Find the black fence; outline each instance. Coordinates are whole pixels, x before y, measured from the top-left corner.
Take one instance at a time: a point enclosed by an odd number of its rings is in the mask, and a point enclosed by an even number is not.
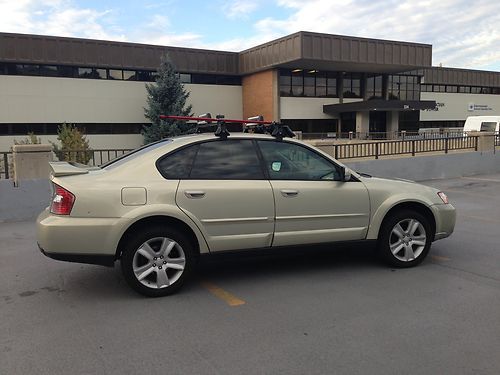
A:
[[[0,179],[9,179],[11,175],[10,166],[11,168],[11,159],[12,153],[10,152],[0,152],[0,158],[1,156],[0,163]]]
[[[330,148],[328,151],[337,159],[343,159],[372,157],[376,159],[383,156],[400,155],[410,154],[413,156],[418,153],[439,152],[447,153],[454,150],[478,150],[478,137],[474,136],[468,137],[453,137],[429,139],[417,139],[390,141],[383,141],[356,143],[347,143],[319,146],[321,148]]]
[[[99,166],[120,156],[132,150],[133,149],[98,149],[94,150],[63,150],[58,152],[56,156],[59,160],[75,160],[79,162],[85,161],[85,164],[92,166]],[[12,175],[11,167],[12,169],[12,152],[0,152],[0,179],[9,179]]]
[[[352,143],[336,143],[321,145],[318,146],[329,153],[337,159],[368,158],[373,158],[377,159],[381,157],[395,155],[414,155],[419,153],[440,152],[446,153],[456,150],[478,150],[479,136],[442,137],[413,139],[405,134],[405,139],[393,140],[371,141],[363,141]],[[124,154],[132,150],[130,149],[98,149],[94,150],[64,150],[59,153],[60,159],[67,160],[85,160],[87,165],[94,166],[99,166]],[[0,179],[7,179],[11,177],[11,152],[0,152]],[[494,140],[495,146],[500,146],[500,134],[496,134]]]
[[[463,137],[464,135],[463,130],[459,131],[455,130],[451,130],[447,131],[428,131],[412,132],[408,131],[386,132],[343,132],[339,133],[335,132],[313,133],[301,133],[301,138],[304,140],[329,140],[333,139],[350,140],[385,140],[434,139],[440,139],[454,137]]]
[[[133,149],[97,149],[93,150],[62,150],[58,152],[58,156],[59,160],[72,160],[81,161],[85,160],[85,164],[92,166],[99,166],[108,162],[118,157],[123,155],[132,150]]]

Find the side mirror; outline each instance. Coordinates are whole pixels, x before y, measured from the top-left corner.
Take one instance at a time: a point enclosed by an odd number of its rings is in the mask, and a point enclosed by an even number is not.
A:
[[[352,176],[350,169],[343,167],[342,167],[340,171],[341,175],[341,181],[342,181],[346,182],[351,180],[351,176]]]

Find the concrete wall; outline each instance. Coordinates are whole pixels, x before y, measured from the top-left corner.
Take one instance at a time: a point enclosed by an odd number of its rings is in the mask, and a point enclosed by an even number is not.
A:
[[[0,126],[4,123],[61,123],[65,122],[78,123],[146,123],[143,109],[146,105],[146,91],[144,82],[42,77],[14,76],[0,76]],[[186,89],[190,92],[188,103],[193,105],[193,113],[198,114],[209,112],[215,114],[224,114],[228,118],[241,118],[243,114],[242,105],[242,86],[185,84]],[[91,148],[135,148],[142,144],[142,136],[136,134],[114,135],[89,135]],[[14,139],[24,139],[20,136],[0,136],[0,151],[8,151]],[[55,141],[57,136],[42,136],[42,142]]]
[[[469,116],[488,116],[500,114],[500,95],[472,94],[454,93],[421,92],[421,100],[435,100],[437,104],[436,110],[426,110],[420,111],[420,121],[426,121],[457,120],[464,120]]]
[[[21,181],[18,187],[14,187],[12,180],[0,180],[0,222],[7,221],[17,221],[34,219],[44,208],[48,206],[50,202],[51,192],[50,182],[46,179],[40,180],[25,180]]]
[[[400,178],[419,181],[448,178],[453,178],[478,174],[483,174],[500,172],[500,153],[490,152],[470,152],[436,155],[420,156],[390,159],[368,160],[351,162],[347,160],[340,160],[347,166],[359,172],[367,173],[377,177]]]

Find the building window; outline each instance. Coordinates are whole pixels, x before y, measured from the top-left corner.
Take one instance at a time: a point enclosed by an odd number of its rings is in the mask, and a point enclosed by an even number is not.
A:
[[[303,72],[304,71],[296,69],[298,70],[292,70],[291,75],[291,88],[292,96],[302,96],[304,92],[304,90],[303,86],[304,82]]]
[[[56,77],[59,76],[58,67],[54,65],[41,65],[40,68],[39,74],[42,76],[52,77]]]
[[[291,72],[287,70],[280,70],[279,82],[280,88],[280,96],[291,96]]]
[[[420,89],[419,78],[418,76],[396,75],[391,75],[388,80],[388,84],[389,100],[420,100]],[[430,85],[425,85],[428,90]],[[444,85],[443,88],[444,91]]]
[[[311,70],[309,71],[305,71],[304,74],[304,88],[303,95],[309,97],[315,97],[316,95],[316,72],[315,70]]]
[[[108,71],[108,79],[117,80],[123,80],[123,74],[122,70],[110,69]]]
[[[216,85],[217,81],[216,75],[210,74],[192,74],[191,77],[191,83],[196,84],[212,84]]]
[[[352,74],[345,74],[343,80],[343,96],[346,98],[360,98],[361,96],[361,79],[358,75]]]
[[[58,76],[62,77],[73,78],[76,76],[77,76],[77,68],[76,68],[72,66],[57,66]]]
[[[366,83],[366,96],[368,100],[373,99],[378,99],[382,98],[382,76],[376,76],[374,77],[368,77]]]
[[[314,69],[306,70],[297,69],[293,70],[286,70],[282,69],[279,76],[280,96],[295,96],[318,97],[337,97],[337,72],[331,72],[319,71]]]
[[[136,73],[135,71],[128,70],[124,70],[123,73],[123,79],[129,81],[135,81],[137,80]]]

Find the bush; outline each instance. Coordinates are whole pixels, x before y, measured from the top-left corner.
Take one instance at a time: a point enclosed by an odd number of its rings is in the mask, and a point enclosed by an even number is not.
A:
[[[91,147],[90,149],[89,143],[84,134],[73,124],[64,123],[59,126],[57,139],[61,142],[61,146],[54,143],[50,142],[54,148],[54,152],[60,161],[66,161],[77,162],[83,164],[87,164],[90,160],[92,156]]]

